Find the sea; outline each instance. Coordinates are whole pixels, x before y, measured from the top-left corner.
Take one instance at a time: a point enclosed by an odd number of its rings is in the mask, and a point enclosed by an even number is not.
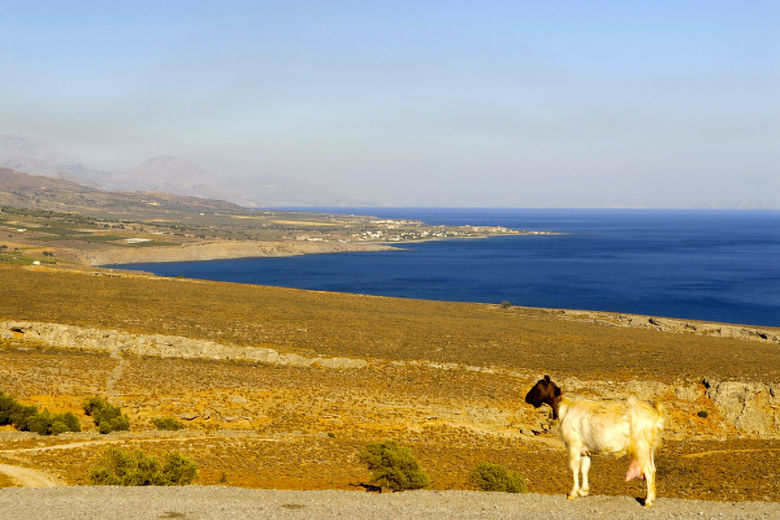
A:
[[[286,208],[310,211],[370,215],[390,219],[418,219],[430,224],[503,226],[519,230],[552,231],[559,235],[499,236],[482,239],[456,239],[406,244],[396,251],[322,254],[291,257],[116,265],[110,267],[147,271],[161,275],[297,288],[436,300],[499,303],[536,307],[594,310],[776,327],[780,325],[780,211],[672,210],[588,210],[391,208]]]

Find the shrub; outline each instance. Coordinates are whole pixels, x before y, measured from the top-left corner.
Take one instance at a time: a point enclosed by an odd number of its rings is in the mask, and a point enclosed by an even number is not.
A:
[[[90,469],[90,476],[92,484],[99,485],[142,486],[151,485],[187,485],[197,478],[197,464],[189,458],[174,452],[165,454],[165,462],[161,465],[158,459],[147,455],[142,450],[127,451],[113,446],[105,450],[103,455],[93,463]]]
[[[84,402],[83,407],[85,413],[89,416],[93,416],[94,412],[105,407],[107,403],[100,397],[93,397],[88,400]]]
[[[512,306],[511,302],[505,300],[500,303],[501,308],[508,309],[512,307]]]
[[[81,431],[81,427],[77,417],[70,412],[62,414],[52,414],[47,408],[40,412],[35,405],[21,405],[10,396],[0,391],[0,425],[11,424],[20,431],[31,431],[43,435],[55,435],[69,431]]]
[[[162,479],[162,485],[186,485],[192,482],[197,476],[197,463],[190,459],[176,452],[170,452],[165,455],[165,461],[163,465],[161,473]]]
[[[83,407],[86,414],[93,417],[93,421],[99,428],[100,433],[106,434],[112,431],[129,429],[129,421],[127,415],[122,414],[120,406],[114,406],[99,397],[93,397],[84,403]]]
[[[697,416],[703,418],[707,418],[709,414],[708,413],[706,410],[700,410],[697,412]]]
[[[373,473],[373,482],[397,491],[424,488],[430,484],[429,478],[421,468],[416,460],[411,454],[408,448],[399,446],[395,441],[386,441],[366,445],[359,456],[360,462],[366,464]]]
[[[30,424],[32,420],[38,412],[37,406],[33,405],[22,405],[17,402],[15,409],[11,415],[11,424],[20,431],[30,431]]]
[[[0,426],[4,425],[13,424],[12,417],[17,410],[18,404],[12,397],[0,391]]]
[[[67,412],[62,415],[62,420],[68,429],[68,431],[77,432],[81,432],[81,425],[79,420],[76,415],[71,412]]]
[[[523,477],[518,473],[508,469],[501,465],[493,464],[489,462],[482,462],[473,470],[469,476],[469,482],[478,488],[485,491],[494,491],[516,493],[523,493],[527,492],[527,483]]]
[[[44,408],[43,410],[37,413],[30,418],[28,425],[30,431],[43,435],[51,435],[54,418],[48,409]]]
[[[174,418],[170,417],[157,417],[152,419],[152,423],[160,430],[179,430],[184,428],[184,426],[181,422]]]

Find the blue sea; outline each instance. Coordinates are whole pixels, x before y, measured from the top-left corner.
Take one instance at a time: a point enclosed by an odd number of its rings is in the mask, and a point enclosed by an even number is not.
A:
[[[114,266],[164,275],[308,289],[439,300],[499,303],[507,301],[514,305],[608,311],[780,327],[780,211],[578,210],[378,208],[319,208],[323,211],[371,215],[395,219],[418,219],[430,224],[498,225],[521,230],[555,231],[566,234],[551,236],[507,236],[408,244],[400,251],[324,254],[294,257],[141,264]]]

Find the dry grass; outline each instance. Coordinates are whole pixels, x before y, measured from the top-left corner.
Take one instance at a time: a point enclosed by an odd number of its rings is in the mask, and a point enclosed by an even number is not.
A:
[[[563,450],[553,434],[530,435],[526,429],[543,415],[522,404],[522,393],[511,378],[468,372],[387,366],[358,370],[266,366],[246,363],[130,357],[112,401],[121,404],[131,418],[131,432],[100,436],[79,409],[83,396],[101,394],[115,359],[84,352],[38,348],[6,342],[0,350],[0,379],[8,382],[7,390],[25,401],[58,410],[78,411],[86,432],[47,438],[31,434],[5,434],[0,461],[25,464],[59,476],[73,484],[88,484],[88,467],[108,443],[139,448],[156,456],[175,449],[200,463],[200,484],[295,489],[353,488],[349,485],[369,481],[369,472],[357,462],[357,454],[367,441],[395,439],[411,448],[432,479],[434,489],[468,489],[467,474],[481,461],[496,461],[527,476],[532,491],[558,493],[567,490],[570,479]],[[741,440],[733,437],[726,440],[667,441],[658,456],[660,495],[721,500],[780,500],[776,461],[780,446],[779,440]],[[604,494],[643,494],[640,483],[624,484],[626,460],[595,458],[592,473],[595,491]],[[158,432],[150,421],[160,414],[193,418],[180,432]]]
[[[132,332],[169,334],[246,345],[269,345],[281,350],[330,356],[369,357],[393,360],[420,360],[522,369],[561,375],[585,375],[595,379],[641,379],[671,381],[682,378],[732,377],[766,381],[777,380],[780,370],[777,345],[766,343],[615,327],[599,323],[565,320],[554,311],[481,304],[436,302],[318,292],[236,284],[135,276],[109,276],[84,272],[0,265],[0,317],[128,330]]]
[[[59,411],[77,411],[86,432],[46,438],[31,434],[0,432],[0,462],[33,466],[76,484],[88,483],[88,467],[108,443],[141,448],[152,455],[177,450],[200,462],[200,484],[299,489],[348,488],[371,477],[356,458],[365,442],[392,438],[410,447],[438,489],[468,489],[467,475],[481,461],[492,461],[518,471],[529,480],[531,491],[562,493],[570,486],[564,451],[552,433],[532,434],[546,429],[546,414],[522,403],[528,380],[544,372],[587,380],[699,381],[703,375],[777,381],[780,359],[777,348],[762,343],[622,328],[563,319],[553,311],[356,296],[226,284],[0,266],[0,319],[22,319],[126,330],[139,333],[165,333],[246,345],[270,345],[280,350],[371,359],[364,369],[280,366],[251,363],[124,356],[122,374],[108,397],[130,415],[131,431],[100,436],[80,407],[86,397],[106,394],[107,383],[118,361],[110,355],[42,347],[26,339],[0,341],[0,378],[2,389],[23,401]],[[670,438],[658,453],[659,495],[722,500],[780,500],[780,485],[776,469],[780,440],[743,440],[723,424],[712,404],[700,403],[711,414],[705,420],[691,411],[670,406]],[[596,458],[591,473],[594,493],[644,495],[643,483],[623,483],[627,461]],[[526,376],[390,363],[394,361],[421,360],[506,368]],[[185,431],[158,432],[150,420],[159,416],[187,417]]]

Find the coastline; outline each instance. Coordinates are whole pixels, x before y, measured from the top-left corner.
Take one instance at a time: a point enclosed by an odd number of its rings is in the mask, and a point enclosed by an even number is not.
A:
[[[186,243],[176,246],[125,248],[116,247],[104,250],[79,252],[76,256],[80,264],[91,266],[99,266],[121,264],[179,262],[219,260],[265,257],[283,257],[344,252],[369,252],[402,250],[404,245],[458,239],[484,239],[493,236],[546,236],[564,234],[547,231],[515,231],[511,233],[488,233],[477,236],[463,236],[443,237],[387,242],[304,241],[298,240],[272,241],[217,241]]]
[[[83,265],[96,266],[119,264],[221,260],[260,257],[281,257],[340,252],[370,252],[395,250],[400,248],[382,243],[301,242],[295,241],[273,242],[232,242],[221,241],[217,242],[204,242],[161,247],[147,247],[134,249],[124,248],[113,248],[101,251],[82,252],[78,257]]]

